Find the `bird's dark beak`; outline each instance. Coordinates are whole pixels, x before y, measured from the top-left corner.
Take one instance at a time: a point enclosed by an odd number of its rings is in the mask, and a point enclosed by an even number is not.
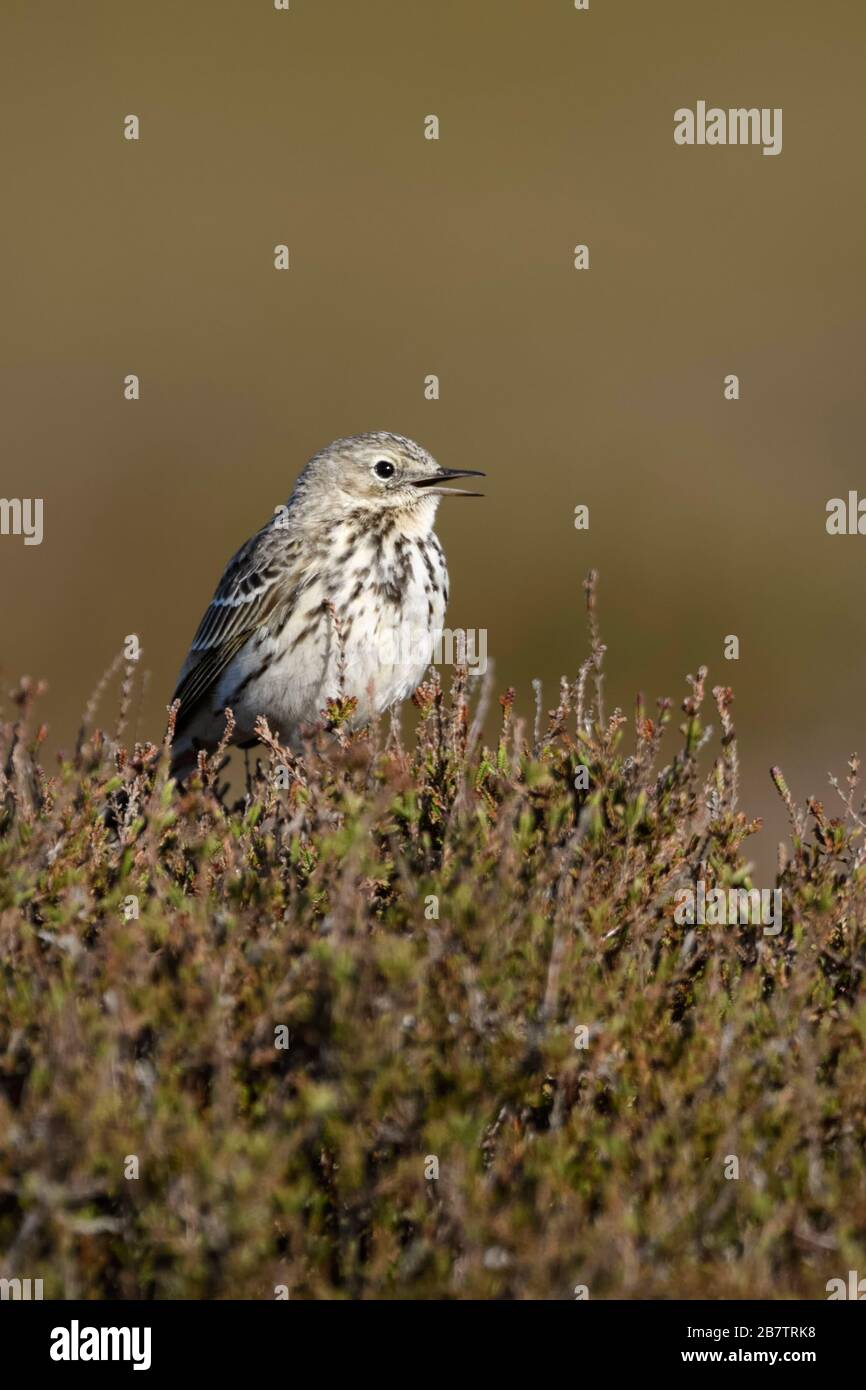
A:
[[[411,480],[417,488],[429,489],[432,494],[437,496],[456,495],[479,497],[485,495],[480,493],[459,488],[443,487],[442,484],[456,478],[479,476],[486,476],[483,472],[476,470],[441,469],[436,473]]]

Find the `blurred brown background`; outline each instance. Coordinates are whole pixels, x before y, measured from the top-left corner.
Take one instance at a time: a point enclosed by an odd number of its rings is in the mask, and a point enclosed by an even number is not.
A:
[[[486,500],[442,503],[439,528],[452,570],[451,626],[487,627],[500,687],[512,682],[528,715],[533,675],[544,677],[549,705],[560,672],[574,673],[585,650],[580,581],[591,564],[601,569],[601,617],[609,654],[609,697],[631,715],[634,691],[682,696],[684,674],[707,661],[711,680],[735,685],[747,811],[767,817],[759,861],[769,873],[784,821],[766,769],[781,762],[795,795],[818,794],[864,739],[866,538],[827,537],[825,502],[862,486],[864,265],[863,119],[866,9],[858,0],[594,1],[586,14],[564,0],[293,0],[287,15],[265,0],[152,0],[140,5],[3,0],[0,30],[2,129],[2,495],[45,498],[43,546],[0,537],[3,694],[23,671],[51,682],[45,709],[56,745],[71,746],[87,695],[127,632],[139,633],[151,682],[137,733],[157,738],[184,651],[226,559],[287,494],[306,456],[335,436],[378,427],[414,435],[447,464],[488,470]],[[783,107],[783,153],[770,159],[755,148],[675,148],[672,113],[701,99],[722,106]],[[590,272],[572,269],[575,243],[590,244]],[[123,401],[123,377],[140,374],[141,401]],[[575,503],[590,505],[590,533],[573,530]],[[290,245],[292,270],[273,270],[273,246]],[[740,374],[741,401],[722,399],[726,373]],[[740,662],[722,660],[725,634],[741,637]],[[441,401],[424,401],[425,374],[440,374]],[[138,144],[121,138],[126,114],[142,119]],[[428,113],[441,119],[439,143],[422,139]]]

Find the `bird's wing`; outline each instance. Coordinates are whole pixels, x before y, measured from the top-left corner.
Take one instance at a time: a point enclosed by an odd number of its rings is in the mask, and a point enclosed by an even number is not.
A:
[[[213,689],[232,660],[251,637],[291,600],[302,581],[299,544],[296,538],[275,538],[272,526],[250,539],[229,563],[197,630],[173,697],[181,702],[176,728],[177,732],[187,723],[200,701]]]

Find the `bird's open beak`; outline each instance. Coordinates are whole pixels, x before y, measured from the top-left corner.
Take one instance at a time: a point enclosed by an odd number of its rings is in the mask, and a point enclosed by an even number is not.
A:
[[[483,472],[476,470],[441,469],[435,474],[412,479],[414,486],[430,490],[431,494],[436,496],[457,495],[479,497],[483,494],[460,488],[444,487],[440,485],[455,478],[477,476],[486,476]]]

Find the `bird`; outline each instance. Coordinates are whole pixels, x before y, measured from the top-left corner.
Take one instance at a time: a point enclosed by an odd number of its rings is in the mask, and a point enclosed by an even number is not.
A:
[[[177,703],[172,750],[172,773],[181,782],[197,764],[199,749],[212,751],[226,735],[228,708],[235,719],[229,742],[247,748],[257,743],[256,722],[260,715],[287,746],[300,751],[305,737],[320,724],[329,701],[337,698],[354,701],[348,723],[358,728],[414,693],[423,680],[441,630],[449,594],[445,554],[433,528],[441,497],[484,495],[445,485],[456,479],[486,476],[478,469],[442,468],[424,447],[400,434],[375,431],[335,440],[308,459],[288,499],[230,560],[196,631],[176,684],[172,704]]]

